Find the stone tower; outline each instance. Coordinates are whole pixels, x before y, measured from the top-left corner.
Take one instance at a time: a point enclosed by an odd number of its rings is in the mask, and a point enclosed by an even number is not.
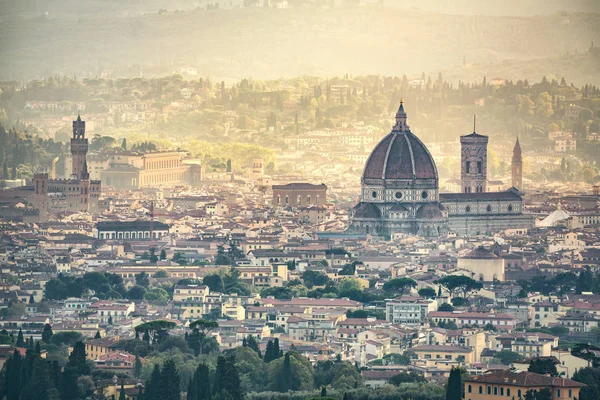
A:
[[[34,195],[32,199],[33,206],[39,211],[39,222],[46,222],[48,213],[48,182],[49,178],[47,173],[35,173],[33,179]]]
[[[460,137],[461,149],[461,184],[463,193],[482,193],[487,191],[487,152],[488,136],[477,134],[475,130],[475,122],[473,133]]]
[[[523,190],[522,175],[522,154],[520,144],[518,138],[517,139],[515,145],[513,149],[512,166],[512,186],[519,190]]]
[[[88,150],[88,140],[85,136],[85,121],[82,121],[80,116],[78,114],[77,120],[73,122],[73,136],[71,140],[72,168],[72,175],[76,176],[76,179],[89,179],[89,174],[87,177],[87,170],[86,157]]]

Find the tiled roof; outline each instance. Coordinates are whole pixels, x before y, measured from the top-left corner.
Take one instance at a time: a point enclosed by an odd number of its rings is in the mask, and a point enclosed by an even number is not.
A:
[[[517,372],[509,371],[500,371],[485,375],[477,375],[469,377],[464,381],[469,382],[476,382],[491,383],[527,387],[583,387],[587,385],[572,380],[552,377],[531,372],[521,371]]]

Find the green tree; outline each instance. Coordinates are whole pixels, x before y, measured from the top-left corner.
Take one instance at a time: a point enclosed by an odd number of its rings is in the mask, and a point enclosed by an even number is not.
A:
[[[213,398],[224,399],[240,400],[244,398],[244,393],[242,389],[238,371],[235,365],[235,359],[231,356],[227,357],[219,356],[217,360],[217,366],[215,374],[214,383]]]
[[[91,373],[91,368],[87,361],[85,349],[85,343],[79,341],[74,344],[73,350],[69,356],[68,361],[65,368],[70,368],[77,372],[77,376],[88,375]]]
[[[210,400],[212,397],[211,389],[209,371],[209,366],[203,363],[198,366],[198,367],[189,383],[188,388],[186,400]]]
[[[550,358],[536,358],[531,360],[528,371],[544,375],[548,374],[554,377],[558,377],[558,373],[555,362]]]
[[[271,382],[272,389],[278,391],[283,391],[284,388],[288,387],[292,390],[307,390],[312,388],[314,382],[312,366],[308,360],[299,354],[293,351],[289,351],[286,355],[270,362],[268,366],[269,375],[269,382]]]
[[[140,273],[135,275],[135,279],[136,285],[138,285],[142,287],[147,289],[149,287],[150,283],[149,276],[143,271]]]
[[[383,285],[383,290],[388,293],[395,293],[397,297],[401,297],[406,290],[417,286],[417,282],[410,278],[405,277],[399,278],[392,279],[387,282]]]
[[[20,328],[18,333],[17,338],[15,345],[16,347],[20,347],[21,348],[25,347],[25,341],[23,336],[22,329]]]
[[[167,258],[166,252],[163,248],[160,253],[160,260],[166,260]]]
[[[248,335],[244,340],[244,347],[247,347],[255,351],[259,357],[260,358],[261,357],[261,353],[259,345],[256,339],[253,335]]]
[[[209,287],[210,292],[223,292],[224,288],[224,283],[222,277],[218,274],[209,274],[203,277],[203,284]]]
[[[418,291],[419,296],[426,298],[432,298],[436,296],[436,292],[435,289],[427,287],[428,288],[423,288]]]
[[[473,294],[483,287],[483,284],[472,279],[466,276],[460,275],[448,275],[434,282],[439,284],[445,288],[449,292],[451,297],[454,297],[454,293],[457,292],[461,293],[463,298],[467,299]]]
[[[462,398],[461,372],[459,368],[454,368],[454,366],[451,370],[449,378],[447,384],[446,389],[446,393],[445,400],[461,400]]]
[[[168,332],[172,329],[177,325],[173,322],[161,320],[156,320],[144,323],[135,327],[135,331],[140,333],[144,331],[144,337],[148,336],[150,343],[155,344],[159,344],[168,337]]]
[[[50,324],[45,324],[43,329],[41,337],[43,342],[49,344],[53,334],[52,328]]]
[[[515,352],[508,350],[503,350],[496,353],[495,358],[499,359],[503,365],[509,365],[515,361],[520,360],[523,358],[521,355]]]
[[[195,351],[196,355],[200,354],[204,354],[204,343],[207,337],[211,332],[219,327],[219,324],[215,321],[208,320],[204,319],[200,319],[193,322],[189,325],[192,330],[192,334],[188,336],[188,342]]]
[[[139,356],[136,351],[134,367],[133,372],[134,377],[139,378],[141,375],[142,367],[142,363]]]

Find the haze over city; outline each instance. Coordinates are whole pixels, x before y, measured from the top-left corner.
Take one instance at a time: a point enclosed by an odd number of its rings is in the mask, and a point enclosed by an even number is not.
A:
[[[597,400],[600,395],[600,4],[593,0],[476,1],[472,0],[0,0],[0,297],[0,399],[13,400],[332,400],[496,400],[498,396],[521,400]]]

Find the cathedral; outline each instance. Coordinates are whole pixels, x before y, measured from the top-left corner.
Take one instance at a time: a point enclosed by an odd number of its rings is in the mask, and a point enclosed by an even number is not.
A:
[[[487,151],[488,137],[474,132],[461,138],[461,169],[462,193],[439,193],[439,179],[436,165],[426,146],[409,128],[404,107],[401,102],[392,131],[377,144],[367,160],[361,180],[361,190],[360,201],[350,212],[349,232],[363,233],[390,238],[400,234],[434,237],[443,236],[451,232],[466,236],[486,233],[513,228],[525,229],[534,227],[534,217],[523,213],[523,199],[519,190],[514,187],[504,192],[486,192],[487,172]],[[515,182],[515,168],[513,164],[513,182]],[[519,164],[518,174],[523,173]],[[520,161],[520,146],[518,154]]]

